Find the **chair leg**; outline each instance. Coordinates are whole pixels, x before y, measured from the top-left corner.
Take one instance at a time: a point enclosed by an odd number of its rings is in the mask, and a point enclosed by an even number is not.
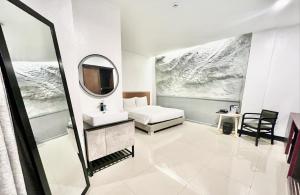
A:
[[[241,128],[239,132],[239,137],[241,137],[243,129],[243,125],[241,125]]]
[[[256,136],[255,146],[258,146],[259,137],[260,133],[258,129]]]
[[[273,146],[274,142],[274,128],[272,128],[271,133],[271,143]]]

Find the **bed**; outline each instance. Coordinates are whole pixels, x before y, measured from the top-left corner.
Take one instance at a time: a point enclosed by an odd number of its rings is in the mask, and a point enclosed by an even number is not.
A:
[[[184,123],[184,111],[179,109],[169,108],[158,106],[154,106],[150,105],[150,92],[123,92],[124,104],[124,109],[129,113],[129,117],[135,120],[135,127],[141,130],[146,132],[151,135],[156,132],[178,125]]]

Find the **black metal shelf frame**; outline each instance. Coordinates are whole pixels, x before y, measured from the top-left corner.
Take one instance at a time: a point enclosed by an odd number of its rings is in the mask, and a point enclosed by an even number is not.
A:
[[[93,176],[93,174],[111,166],[128,158],[131,156],[134,157],[134,146],[132,146],[132,150],[131,151],[128,149],[124,149],[106,156],[90,162],[88,162],[88,170],[89,176]]]

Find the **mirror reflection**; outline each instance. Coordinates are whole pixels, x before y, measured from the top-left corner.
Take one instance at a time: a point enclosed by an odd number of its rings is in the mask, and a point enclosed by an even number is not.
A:
[[[94,54],[86,57],[80,62],[79,67],[79,76],[80,84],[84,91],[93,96],[99,97],[111,95],[116,89],[118,85],[119,80],[119,76],[116,67],[113,62],[104,56],[96,54]]]
[[[50,188],[52,194],[81,194],[86,186],[86,182],[80,159],[78,157],[78,149],[68,106],[56,53],[53,41],[50,27],[46,25],[27,13],[7,1],[0,1],[0,20],[3,25],[1,26],[11,59],[13,67],[29,119],[34,136],[36,141],[46,175]]]

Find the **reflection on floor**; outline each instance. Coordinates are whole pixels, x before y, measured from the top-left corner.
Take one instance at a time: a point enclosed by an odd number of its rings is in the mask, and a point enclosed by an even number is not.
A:
[[[286,162],[286,158],[283,152],[283,143],[275,141],[275,145],[271,146],[269,141],[259,141],[259,147],[254,147],[254,140],[249,137],[237,138],[220,134],[215,128],[189,122],[185,122],[184,124],[150,136],[137,130],[136,133],[136,154],[135,156],[97,173],[91,179],[91,187],[87,195],[97,195],[101,194],[110,195],[220,195],[287,195],[287,184],[286,177],[288,166]]]
[[[38,147],[42,161],[51,191],[53,195],[72,195],[81,194],[86,185],[85,179],[79,159],[77,153],[76,145],[74,145],[73,141],[73,137],[72,133],[67,135],[63,136],[44,143],[37,146]]]

